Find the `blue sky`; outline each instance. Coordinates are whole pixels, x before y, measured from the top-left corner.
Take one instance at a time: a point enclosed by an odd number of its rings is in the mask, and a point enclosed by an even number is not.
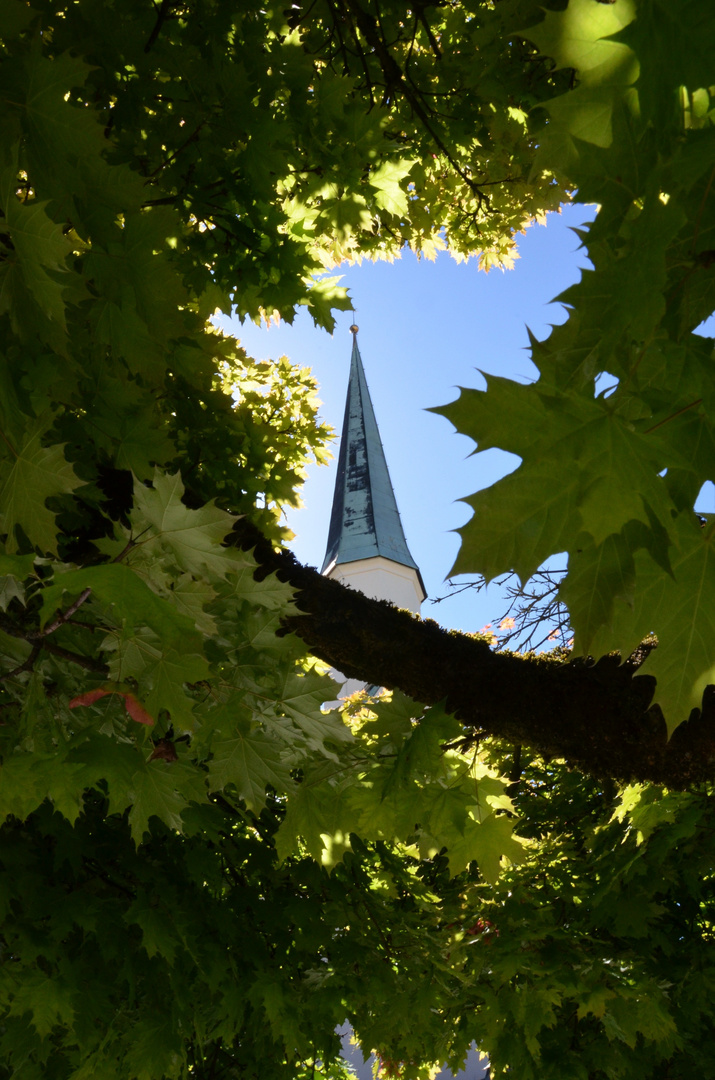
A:
[[[565,309],[551,300],[577,279],[586,259],[573,228],[592,215],[582,207],[571,207],[550,216],[546,226],[533,226],[519,240],[520,257],[512,271],[481,273],[475,261],[459,264],[443,253],[434,263],[419,261],[409,252],[392,264],[366,262],[343,270],[342,283],[348,287],[356,312],[339,313],[335,334],[316,329],[306,311],[300,311],[293,324],[260,328],[250,323],[222,320],[256,359],[287,355],[296,363],[312,367],[320,386],[321,414],[339,433],[343,413],[351,347],[350,325],[355,321],[360,327],[358,341],[407,540],[422,573],[429,596],[421,613],[451,627],[473,632],[502,615],[503,601],[495,587],[477,596],[473,589],[435,605],[429,601],[448,592],[445,582],[460,546],[456,530],[472,513],[460,499],[517,467],[518,458],[494,450],[473,454],[473,441],[456,434],[447,420],[425,410],[455,399],[457,386],[484,386],[478,370],[527,381],[537,376],[528,356],[527,324],[539,339],[548,335],[550,325],[564,320]],[[325,550],[337,460],[327,467],[313,467],[303,492],[304,509],[289,514],[286,522],[296,535],[291,546],[300,561],[320,567]]]

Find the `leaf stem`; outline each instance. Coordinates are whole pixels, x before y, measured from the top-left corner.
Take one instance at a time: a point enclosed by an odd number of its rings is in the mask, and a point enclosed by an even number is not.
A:
[[[699,398],[678,410],[649,428],[643,434],[649,434],[678,416],[692,408],[702,403],[703,398]]]

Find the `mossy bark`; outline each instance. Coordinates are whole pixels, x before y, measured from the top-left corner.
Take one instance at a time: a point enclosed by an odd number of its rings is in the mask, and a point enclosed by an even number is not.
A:
[[[655,681],[637,672],[653,643],[646,643],[623,663],[616,654],[595,661],[555,654],[525,655],[493,651],[485,639],[449,630],[342,585],[297,562],[290,552],[276,550],[244,519],[238,529],[239,544],[254,549],[261,577],[273,572],[296,589],[296,603],[302,614],[285,619],[285,629],[300,636],[315,655],[348,676],[402,691],[425,705],[441,702],[462,721],[469,739],[491,735],[531,747],[547,757],[561,758],[596,777],[657,782],[675,789],[685,789],[715,777],[715,693],[708,687],[701,710],[678,728],[669,742],[660,710],[651,704]]]

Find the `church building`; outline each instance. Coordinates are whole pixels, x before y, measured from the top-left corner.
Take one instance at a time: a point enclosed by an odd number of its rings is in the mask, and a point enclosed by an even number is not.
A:
[[[402,526],[357,342],[358,326],[350,327],[353,337],[351,363],[327,549],[321,572],[374,599],[386,600],[419,614],[426,593],[420,571],[409,550]],[[343,683],[340,697],[345,698],[363,688],[374,693],[378,689],[354,679],[345,680],[334,670],[332,676]]]
[[[418,614],[426,593],[420,572],[409,550],[403,530],[357,343],[358,326],[352,325],[353,342],[350,372],[327,548],[321,573],[360,591],[371,598],[388,600]]]

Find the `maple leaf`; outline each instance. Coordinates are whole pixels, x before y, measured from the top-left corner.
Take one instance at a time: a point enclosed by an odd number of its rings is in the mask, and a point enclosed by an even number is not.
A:
[[[574,630],[574,651],[576,655],[588,655],[596,636],[603,628],[611,635],[614,604],[618,599],[630,606],[633,602],[635,579],[635,569],[631,547],[621,534],[611,534],[599,545],[591,543],[584,537],[582,546],[570,555],[568,575],[560,586],[559,593],[567,607]]]
[[[349,833],[357,824],[354,806],[347,802],[345,785],[315,784],[304,780],[290,796],[287,803],[287,811],[276,836],[276,848],[278,856],[281,860],[300,851],[301,842],[316,861],[329,866],[335,865],[349,848]]]
[[[279,580],[277,574],[273,573],[268,575],[260,581],[256,581],[253,575],[257,564],[250,564],[237,570],[231,580],[234,584],[234,592],[237,597],[248,601],[253,605],[258,605],[272,611],[287,614],[298,610],[293,604],[295,591],[290,585]]]
[[[203,580],[196,580],[189,573],[185,573],[171,586],[171,597],[179,611],[191,619],[197,629],[207,636],[214,636],[217,632],[217,625],[214,617],[206,611],[206,607],[214,601],[217,595],[215,589]]]
[[[289,716],[305,738],[308,747],[337,760],[337,750],[327,748],[326,742],[338,744],[353,742],[353,736],[340,714],[333,712],[323,713],[321,707],[326,700],[335,700],[338,685],[326,676],[313,673],[299,675],[289,670],[276,687],[276,701],[267,706],[268,713],[283,712]]]
[[[0,15],[0,33],[9,38],[14,37],[27,28],[32,21],[34,12],[30,9],[20,0],[10,0],[10,2],[4,5]]]
[[[50,755],[16,753],[5,758],[2,767],[2,785],[0,785],[0,822],[12,815],[22,821],[40,805],[46,796],[53,768],[56,763]]]
[[[173,964],[180,941],[176,933],[176,929],[163,906],[158,906],[153,896],[142,890],[126,912],[124,918],[128,923],[139,926],[142,932],[142,946],[150,958],[156,955],[164,957],[171,966]]]
[[[213,744],[213,754],[208,766],[208,782],[210,790],[221,790],[231,783],[252,810],[259,813],[266,800],[266,787],[270,786],[278,793],[282,794],[294,788],[289,768],[281,759],[281,744],[261,730],[244,730],[242,725],[234,737],[216,740]]]
[[[452,838],[447,853],[450,865],[450,873],[456,874],[467,868],[471,861],[476,860],[481,874],[488,882],[493,883],[498,880],[501,870],[501,862],[504,857],[517,864],[524,858],[523,843],[512,836],[514,824],[513,820],[504,815],[491,813],[480,821],[471,816],[467,818],[462,836]]]
[[[15,194],[17,166],[0,171],[0,200],[13,250],[13,257],[4,263],[2,274],[19,273],[26,288],[42,312],[62,329],[66,330],[63,275],[70,278],[66,260],[73,248],[64,234],[63,226],[53,221],[46,212],[47,202],[22,203]],[[0,298],[0,311],[7,307]]]
[[[579,75],[579,85],[568,93],[544,103],[551,115],[554,127],[571,135],[603,147],[609,146],[612,139],[611,119],[615,95],[630,86],[638,77],[638,63],[631,49],[624,43],[612,40],[612,36],[634,20],[636,12],[633,0],[625,0],[617,5],[592,3],[588,0],[571,0],[566,11],[546,11],[543,21],[519,33],[536,44],[542,53],[555,59],[557,68],[575,68]]]
[[[322,277],[312,282],[305,302],[316,324],[332,333],[335,327],[335,318],[332,313],[335,309],[348,311],[352,309],[352,303],[348,297],[346,288],[338,285],[340,277]]]
[[[0,554],[0,609],[6,611],[8,606],[13,599],[18,599],[23,605],[25,602],[25,590],[24,581],[33,571],[36,556],[32,554],[23,556]]]
[[[23,980],[14,993],[10,1009],[10,1015],[23,1016],[27,1011],[31,1014],[33,1026],[42,1040],[59,1024],[70,1026],[74,1018],[73,998],[75,993],[63,978],[49,977],[39,970]]]
[[[375,189],[375,202],[380,208],[397,217],[404,216],[408,209],[408,198],[407,193],[400,184],[406,180],[412,167],[416,164],[415,160],[398,159],[400,160],[383,162],[377,169],[370,173],[369,182],[371,187]]]
[[[184,487],[179,474],[169,475],[156,468],[151,489],[137,482],[134,489],[135,511],[132,518],[136,534],[141,534],[147,522],[151,528],[150,538],[141,542],[146,546],[159,545],[169,550],[182,570],[199,575],[208,574],[223,578],[245,566],[246,557],[235,549],[223,547],[222,542],[233,528],[235,517],[209,503],[199,510],[188,509],[182,501]]]
[[[83,484],[66,458],[63,445],[42,446],[42,440],[55,418],[46,414],[29,427],[19,447],[13,449],[13,462],[0,490],[0,512],[3,518],[3,527],[7,534],[6,549],[9,555],[18,550],[18,543],[15,530],[19,525],[31,542],[44,553],[49,552],[57,555],[57,539],[54,514],[45,505],[49,497],[73,492]]]
[[[169,763],[160,759],[141,763],[132,776],[132,799],[128,817],[132,836],[136,844],[140,844],[149,827],[149,819],[155,815],[171,829],[182,831],[182,813],[191,802],[206,802],[207,796],[204,778],[188,765],[181,762]]]
[[[663,709],[669,733],[687,719],[692,709],[700,707],[705,686],[715,683],[715,662],[712,651],[715,629],[715,610],[711,601],[715,591],[715,550],[712,524],[703,529],[699,527],[692,514],[680,514],[673,525],[677,547],[672,556],[672,575],[664,573],[647,552],[639,551],[633,556],[634,575],[631,589],[624,599],[614,599],[611,626],[595,635],[591,647],[597,656],[610,649],[618,649],[623,657],[629,656],[642,639],[653,633],[658,637],[658,648],[651,652],[640,670],[655,675],[657,682],[654,699]]]

